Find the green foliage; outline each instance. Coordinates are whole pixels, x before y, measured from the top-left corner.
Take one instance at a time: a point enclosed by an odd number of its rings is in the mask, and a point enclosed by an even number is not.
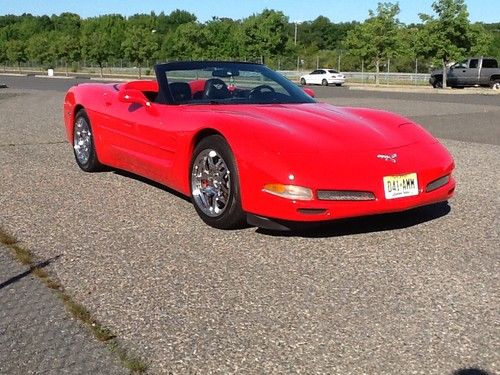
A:
[[[56,45],[51,40],[53,33],[44,33],[32,36],[27,42],[26,51],[27,56],[30,60],[38,63],[45,67],[51,67],[54,61],[56,56],[55,49]]]
[[[0,35],[0,64],[4,64],[8,61],[6,49],[7,49],[7,41],[4,37],[3,39]]]
[[[386,3],[379,3],[377,9],[376,13],[370,9],[369,13],[370,17],[364,22],[348,32],[343,45],[348,49],[350,53],[355,55],[374,64],[376,68],[376,83],[379,84],[379,71],[381,62],[395,56],[400,55],[403,48],[402,26],[396,17],[399,13],[400,9],[398,4]]]
[[[168,40],[165,46],[167,57],[173,59],[191,59],[202,58],[206,42],[205,33],[202,32],[202,26],[195,22],[180,24]]]
[[[298,42],[306,47],[312,45],[316,46],[318,50],[333,50],[341,47],[342,40],[346,37],[347,33],[358,24],[354,22],[350,23],[340,23],[336,24],[331,22],[327,17],[320,16],[312,21],[307,21],[297,25],[298,37]],[[295,33],[294,27],[290,34],[293,38]]]
[[[25,43],[19,40],[11,40],[7,41],[6,46],[6,54],[9,61],[16,62],[19,67],[20,67],[20,63],[25,62],[27,58],[26,53],[26,48]]]
[[[265,9],[262,13],[250,16],[242,22],[238,35],[238,39],[240,43],[240,55],[246,59],[255,60],[262,57],[278,56],[283,54],[287,44],[288,36],[286,32],[288,22],[288,18],[281,12],[272,10]]]
[[[125,38],[122,44],[122,49],[125,57],[132,61],[137,63],[139,67],[139,78],[141,78],[141,68],[147,60],[151,59],[155,54],[158,48],[158,45],[151,29],[137,26],[132,26],[125,31]]]
[[[234,59],[239,57],[239,44],[236,35],[239,27],[239,23],[227,18],[213,18],[212,20],[207,22],[203,30],[204,34],[204,40],[206,40],[206,44],[203,57],[209,59],[214,60],[218,59],[227,60]]]
[[[472,55],[486,54],[500,58],[500,23],[486,24],[470,24],[464,0],[437,0],[433,6],[434,16],[421,15],[423,24],[402,25],[397,18],[399,7],[397,3],[379,3],[377,9],[369,12],[369,17],[365,22],[335,23],[323,16],[295,25],[281,12],[268,9],[241,20],[215,17],[204,23],[198,22],[194,14],[178,9],[168,14],[162,13],[136,14],[127,18],[116,14],[83,19],[77,14],[69,13],[47,16],[34,16],[30,14],[0,16],[0,63],[9,62],[19,64],[28,59],[42,66],[51,65],[55,62],[77,70],[80,60],[99,65],[102,74],[104,66],[125,64],[143,66],[147,61],[196,59],[265,61],[270,67],[282,69],[313,69],[318,65],[350,70],[378,70],[390,59],[392,71],[415,71],[415,59],[423,72],[432,60],[440,63]]]

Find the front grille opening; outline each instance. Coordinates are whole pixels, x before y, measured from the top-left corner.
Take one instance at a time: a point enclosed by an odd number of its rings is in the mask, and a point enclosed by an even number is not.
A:
[[[375,196],[374,193],[366,191],[358,191],[336,190],[317,190],[317,197],[319,200],[336,201],[368,201],[375,200]]]
[[[430,192],[435,190],[447,184],[450,180],[450,175],[447,175],[440,178],[429,183],[426,187],[426,192]]]

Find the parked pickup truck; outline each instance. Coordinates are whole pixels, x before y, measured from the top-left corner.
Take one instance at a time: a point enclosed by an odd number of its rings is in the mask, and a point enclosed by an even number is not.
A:
[[[451,66],[447,71],[447,86],[452,87],[484,86],[488,86],[494,89],[500,89],[500,71],[497,60],[495,58],[487,57],[474,57],[458,62]],[[437,70],[432,72],[431,71],[430,84],[435,88],[440,88],[443,84],[443,70]]]

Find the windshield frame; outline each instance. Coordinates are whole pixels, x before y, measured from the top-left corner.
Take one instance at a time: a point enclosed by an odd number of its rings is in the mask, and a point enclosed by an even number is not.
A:
[[[156,102],[160,104],[179,105],[221,104],[224,105],[228,104],[241,105],[270,104],[293,104],[314,103],[318,102],[302,90],[299,86],[280,74],[262,64],[243,62],[221,61],[181,61],[177,62],[165,63],[155,65],[155,71],[157,80],[159,87],[159,94]],[[191,102],[176,102],[170,90],[168,78],[170,72],[176,71],[197,70],[213,69],[239,70],[259,73],[281,86],[290,96],[294,100],[281,102],[263,103],[259,103],[247,101],[228,101],[206,100]]]

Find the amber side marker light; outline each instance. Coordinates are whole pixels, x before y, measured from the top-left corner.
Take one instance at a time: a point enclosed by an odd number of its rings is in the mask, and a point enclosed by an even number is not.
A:
[[[287,185],[276,183],[267,184],[263,187],[262,191],[266,192],[270,194],[293,200],[299,200],[306,201],[313,200],[313,193],[311,189],[304,187],[292,185]]]

